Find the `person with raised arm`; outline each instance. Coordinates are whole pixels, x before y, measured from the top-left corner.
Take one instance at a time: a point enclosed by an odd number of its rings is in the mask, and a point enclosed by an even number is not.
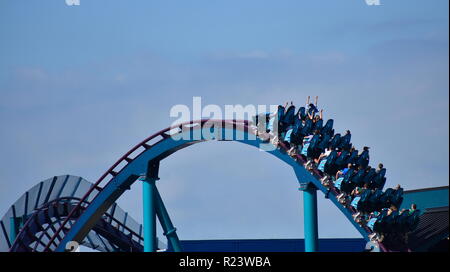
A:
[[[310,96],[308,96],[307,99],[305,108],[307,112],[307,115],[309,119],[313,119],[315,114],[316,113],[318,112],[317,107],[314,103],[310,103]],[[315,102],[317,105],[318,97],[318,96],[316,96]]]

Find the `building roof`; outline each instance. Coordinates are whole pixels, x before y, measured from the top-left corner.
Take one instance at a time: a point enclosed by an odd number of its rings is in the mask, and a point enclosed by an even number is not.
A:
[[[413,232],[409,234],[408,239],[409,248],[415,251],[425,251],[437,243],[444,239],[449,237],[449,211],[448,206],[446,207],[430,208],[425,210],[425,212],[420,216],[420,220],[418,226]]]

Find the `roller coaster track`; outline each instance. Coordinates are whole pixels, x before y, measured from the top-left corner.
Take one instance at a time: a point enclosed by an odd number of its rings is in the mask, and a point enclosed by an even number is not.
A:
[[[203,120],[187,122],[164,129],[150,136],[135,146],[111,166],[74,204],[61,209],[67,211],[62,214],[62,218],[44,241],[42,237],[37,239],[42,248],[38,250],[36,246],[30,250],[35,251],[64,251],[67,243],[74,241],[82,243],[91,231],[104,228],[105,214],[119,197],[138,179],[146,174],[150,162],[160,161],[181,149],[197,143],[210,140],[225,141],[234,141],[250,145],[258,148],[262,146],[271,144],[257,136],[257,129],[250,121],[242,120],[217,120],[205,119]],[[337,189],[324,187],[320,181],[323,177],[319,171],[306,169],[304,159],[299,155],[291,156],[287,155],[287,148],[283,143],[279,143],[277,148],[273,148],[266,151],[283,161],[292,167],[301,186],[312,185],[324,194],[344,215],[359,232],[366,241],[370,241],[369,236],[372,232],[368,227],[356,223],[352,216],[357,211],[350,206],[340,204],[336,197],[338,193]],[[166,224],[161,224],[166,236],[176,235],[176,230],[170,222]],[[156,211],[159,217],[168,217],[166,209],[163,207]],[[380,251],[389,251],[382,243],[378,243]],[[162,204],[161,197],[157,191],[157,197]],[[21,232],[26,232],[24,227]],[[123,241],[122,237],[117,238]]]
[[[76,176],[64,175],[51,178],[39,183],[21,196],[10,208],[0,222],[0,251],[20,252],[43,251],[51,237],[67,216],[79,203],[79,208],[72,216],[69,225],[78,217],[89,203],[89,198],[80,203],[81,197],[90,188],[98,189],[93,184],[82,178]],[[107,212],[105,212],[85,238],[80,244],[99,251],[143,251],[142,226],[114,203]],[[60,235],[65,235],[68,229],[64,228]],[[158,243],[161,248],[166,246],[162,243]]]
[[[60,198],[48,203],[33,213],[26,223],[14,242],[10,250],[16,252],[23,251],[27,252],[32,251],[36,251],[37,247],[41,245],[46,245],[42,241],[44,236],[49,237],[50,230],[54,232],[56,226],[61,219],[66,217],[69,212],[76,206],[79,199],[75,198]],[[96,235],[100,235],[110,242],[114,240],[114,251],[131,251],[139,252],[143,249],[142,245],[132,238],[143,239],[140,235],[131,230],[109,214],[105,213],[103,217],[96,223],[92,230]],[[105,251],[109,251],[106,245],[101,246],[93,242],[92,238],[89,235],[86,244],[93,249]],[[77,212],[76,216],[83,212],[84,206]],[[130,233],[128,235],[123,232],[125,230]],[[64,228],[63,231],[64,234],[68,229]],[[113,223],[117,224],[119,228],[113,225]],[[119,230],[121,227],[123,230]]]

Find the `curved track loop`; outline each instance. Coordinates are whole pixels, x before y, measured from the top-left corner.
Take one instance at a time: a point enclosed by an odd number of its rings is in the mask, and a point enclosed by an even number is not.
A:
[[[254,146],[258,148],[271,146],[271,144],[264,142],[256,136],[256,127],[251,125],[250,121],[232,120],[215,120],[205,119],[198,121],[193,121],[170,127],[155,133],[134,147],[123,156],[98,179],[90,190],[81,198],[79,203],[71,211],[61,225],[54,233],[43,251],[51,251],[51,244],[58,243],[57,251],[63,251],[67,242],[72,241],[82,241],[113,202],[122,195],[125,190],[129,189],[131,184],[146,172],[148,162],[154,160],[160,161],[178,150],[199,142],[210,140],[227,141],[235,141]],[[367,236],[372,233],[369,228],[357,224],[353,219],[352,214],[356,212],[353,208],[344,206],[336,200],[337,191],[333,189],[329,190],[320,183],[322,177],[317,170],[309,171],[304,168],[305,161],[298,155],[293,158],[288,155],[286,146],[280,143],[278,148],[273,148],[267,152],[282,160],[293,167],[299,183],[311,183],[329,198],[361,234],[366,241],[370,240]],[[89,205],[81,212],[81,204],[88,198],[92,199]],[[67,232],[62,240],[58,240],[59,234],[66,228]],[[75,214],[81,213],[73,225],[69,225],[70,220],[74,220]],[[381,250],[386,251],[383,245],[379,244]],[[94,188],[103,188],[96,193]]]
[[[43,237],[50,237],[49,233],[55,230],[55,226],[58,226],[61,219],[65,218],[68,214],[77,204],[79,200],[78,198],[63,197],[55,200],[46,204],[34,212],[31,217],[27,220],[10,249],[10,252],[23,252],[36,251],[40,246],[44,246]],[[135,251],[139,252],[143,251],[143,246],[137,241],[142,241],[143,237],[126,226],[108,213],[105,213],[103,217],[99,219],[89,234],[99,237],[94,242],[92,238],[87,237],[86,241],[81,244],[96,250],[105,251],[121,251]],[[84,207],[76,213],[77,217],[84,209]],[[63,233],[67,232],[68,228],[64,228]]]
[[[69,175],[63,175],[53,177],[40,182],[24,193],[7,211],[0,221],[0,251],[41,251],[48,245],[48,241],[73,209],[88,190],[93,189],[97,194],[100,189],[81,177]],[[142,226],[131,217],[115,203],[105,212],[101,218],[80,244],[101,251],[142,251],[143,238],[141,234]],[[91,198],[86,198],[80,205],[78,211],[73,214],[69,224],[73,224],[84,209],[89,205]],[[57,239],[62,239],[68,230],[67,226],[62,231]],[[55,250],[58,243],[54,242],[50,247]],[[166,246],[158,241],[160,249]]]

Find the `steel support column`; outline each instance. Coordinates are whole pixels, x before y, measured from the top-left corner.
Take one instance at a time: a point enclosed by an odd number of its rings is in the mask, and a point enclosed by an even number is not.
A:
[[[310,183],[299,189],[303,191],[304,219],[304,230],[305,252],[318,252],[318,229],[317,206],[317,188],[312,184]]]
[[[159,161],[154,162],[149,162],[147,172],[145,178],[142,180],[143,184],[143,226],[144,248],[144,252],[156,252],[157,248],[156,223],[156,202],[155,198],[156,194],[156,187],[155,183],[158,179]]]
[[[155,193],[155,198],[157,203],[156,208],[156,212],[162,227],[164,231],[164,234],[167,238],[172,247],[175,252],[181,252],[182,250],[180,242],[176,232],[176,228],[173,225],[160,195],[158,190],[156,189]]]

